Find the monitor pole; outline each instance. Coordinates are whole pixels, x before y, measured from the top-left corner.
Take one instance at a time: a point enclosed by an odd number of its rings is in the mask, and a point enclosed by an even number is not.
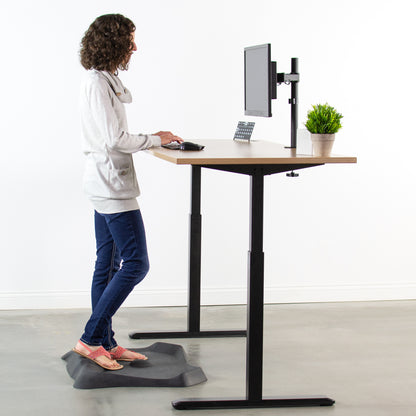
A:
[[[291,75],[296,75],[297,80],[291,81],[291,98],[289,99],[289,103],[291,106],[291,148],[297,148],[297,138],[298,116],[298,84],[299,80],[298,67],[298,58],[291,58]]]
[[[298,85],[299,81],[298,64],[298,58],[291,58],[291,74],[277,73],[277,85],[281,85],[281,82],[291,86],[291,98],[289,99],[289,103],[291,106],[291,145],[287,148],[296,148],[297,144],[297,137],[298,115]]]

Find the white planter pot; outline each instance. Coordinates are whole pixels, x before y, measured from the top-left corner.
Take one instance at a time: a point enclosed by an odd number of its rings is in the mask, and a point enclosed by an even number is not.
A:
[[[335,134],[311,134],[312,145],[313,149],[313,156],[330,156],[335,138]]]

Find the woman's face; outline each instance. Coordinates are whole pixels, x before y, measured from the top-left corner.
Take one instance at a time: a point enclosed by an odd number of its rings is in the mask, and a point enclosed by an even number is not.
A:
[[[137,46],[135,42],[135,32],[132,32],[131,34],[131,38],[132,48],[128,55],[127,56],[125,60],[125,64],[126,66],[129,62],[132,55],[134,51],[137,51]]]
[[[135,32],[132,32],[131,37],[132,44],[133,48],[132,51],[137,51],[137,46],[135,42]]]

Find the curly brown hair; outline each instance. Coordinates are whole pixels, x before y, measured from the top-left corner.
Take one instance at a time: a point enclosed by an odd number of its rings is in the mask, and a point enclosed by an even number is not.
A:
[[[114,72],[118,69],[127,70],[128,66],[129,57],[134,47],[132,40],[132,34],[136,28],[133,22],[129,19],[120,14],[108,14],[97,17],[85,33],[81,41],[80,60],[83,67],[88,70],[93,69],[105,71]]]

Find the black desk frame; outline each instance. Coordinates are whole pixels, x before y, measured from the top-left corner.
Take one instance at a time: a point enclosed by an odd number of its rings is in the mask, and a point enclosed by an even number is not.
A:
[[[177,409],[216,409],[239,408],[318,406],[332,406],[336,401],[326,397],[286,397],[263,398],[262,392],[263,366],[264,279],[263,226],[264,196],[264,176],[322,165],[318,164],[244,164],[240,165],[192,165],[192,185],[190,227],[190,269],[188,315],[188,331],[184,333],[167,332],[163,333],[131,334],[132,338],[159,338],[177,337],[182,334],[181,337],[204,336],[239,336],[243,332],[247,336],[246,359],[246,398],[183,399],[172,402],[173,407]],[[249,175],[250,179],[250,245],[248,255],[248,288],[247,311],[247,331],[208,331],[201,332],[199,328],[200,318],[200,275],[201,253],[201,216],[200,212],[201,178],[201,167]]]
[[[191,184],[191,211],[189,221],[189,265],[188,298],[187,331],[139,332],[133,332],[129,334],[130,338],[135,339],[161,339],[184,338],[236,337],[247,336],[247,330],[220,330],[201,331],[200,326],[201,292],[201,241],[202,231],[201,202],[201,167],[204,167],[223,170],[221,165],[217,167],[209,165],[201,166],[192,165]],[[225,164],[224,168],[228,167]]]

